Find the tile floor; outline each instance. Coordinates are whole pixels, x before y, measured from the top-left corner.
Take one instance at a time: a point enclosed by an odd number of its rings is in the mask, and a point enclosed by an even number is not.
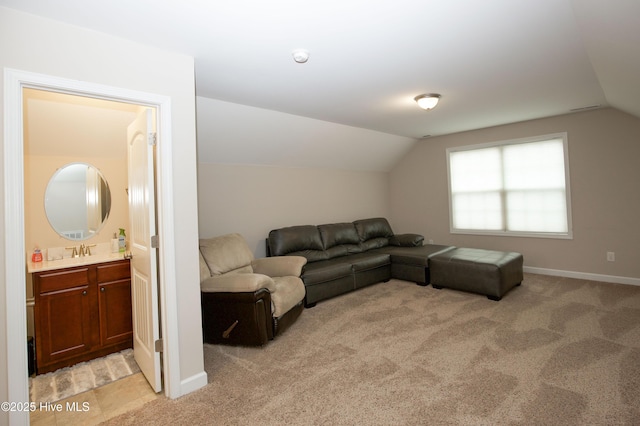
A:
[[[56,402],[48,406],[38,407],[38,410],[31,412],[30,419],[32,426],[49,426],[96,425],[103,421],[110,419],[128,411],[135,409],[163,394],[155,394],[141,372],[94,389]]]

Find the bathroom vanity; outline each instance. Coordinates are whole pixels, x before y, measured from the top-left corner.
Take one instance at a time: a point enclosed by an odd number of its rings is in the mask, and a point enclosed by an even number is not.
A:
[[[93,256],[30,264],[29,271],[32,275],[34,297],[35,339],[37,375],[133,347],[131,292],[131,277],[129,260],[120,255],[103,257]]]
[[[79,161],[58,167],[47,183],[44,193],[44,213],[49,226],[42,226],[44,221],[31,221],[33,227],[31,241],[37,241],[45,246],[40,246],[42,257],[27,253],[27,319],[28,331],[35,339],[36,374],[41,374],[133,347],[132,303],[130,261],[121,252],[111,250],[111,233],[103,229],[112,212],[111,191],[105,177],[97,167]],[[122,227],[118,223],[114,229]],[[37,209],[31,214],[40,213]]]

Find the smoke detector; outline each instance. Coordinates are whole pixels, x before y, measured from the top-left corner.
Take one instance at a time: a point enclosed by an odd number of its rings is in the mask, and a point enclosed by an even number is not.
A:
[[[293,59],[298,63],[305,63],[308,61],[309,57],[309,53],[307,50],[303,49],[294,49],[292,53]]]

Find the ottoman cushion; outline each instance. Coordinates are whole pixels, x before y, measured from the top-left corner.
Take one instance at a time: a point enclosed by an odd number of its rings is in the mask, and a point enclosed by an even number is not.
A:
[[[436,288],[447,288],[484,294],[491,299],[498,300],[508,291],[522,282],[523,278],[523,256],[519,253],[467,248],[455,248],[455,249],[437,254],[430,258],[429,265],[431,272],[431,283]]]

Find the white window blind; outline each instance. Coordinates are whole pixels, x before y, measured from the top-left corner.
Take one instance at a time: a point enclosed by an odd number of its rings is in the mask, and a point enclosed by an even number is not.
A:
[[[564,238],[571,238],[566,143],[566,133],[533,139],[503,142],[487,145],[449,149],[448,156],[450,198],[451,232],[459,232],[553,236]]]

